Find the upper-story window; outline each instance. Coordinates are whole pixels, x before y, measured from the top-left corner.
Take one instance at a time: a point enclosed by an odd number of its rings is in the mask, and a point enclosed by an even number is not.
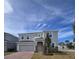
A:
[[[52,43],[52,47],[54,47],[54,43]]]
[[[21,38],[22,39],[24,39],[23,35]]]
[[[51,33],[49,36],[50,37],[52,37]]]
[[[29,39],[29,36],[27,36],[27,39]]]

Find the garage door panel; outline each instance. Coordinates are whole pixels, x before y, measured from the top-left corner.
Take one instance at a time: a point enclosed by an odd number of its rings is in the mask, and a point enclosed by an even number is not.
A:
[[[34,46],[32,45],[23,45],[19,46],[20,51],[34,51]]]

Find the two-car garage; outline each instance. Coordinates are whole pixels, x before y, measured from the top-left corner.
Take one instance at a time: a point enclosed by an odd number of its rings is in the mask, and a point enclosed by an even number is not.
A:
[[[17,45],[17,51],[21,51],[19,52],[24,51],[35,51],[34,41],[20,41],[22,42],[18,42]]]
[[[20,45],[19,47],[19,51],[34,51],[34,46],[32,45]]]

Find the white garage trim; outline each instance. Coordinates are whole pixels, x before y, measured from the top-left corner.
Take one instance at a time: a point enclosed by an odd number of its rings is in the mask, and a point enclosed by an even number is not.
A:
[[[35,51],[35,45],[34,41],[28,41],[30,42],[27,41],[25,42],[18,42],[17,45],[17,51]]]

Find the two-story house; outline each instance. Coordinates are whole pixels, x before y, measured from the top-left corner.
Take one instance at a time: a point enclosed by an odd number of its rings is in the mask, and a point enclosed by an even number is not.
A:
[[[46,35],[46,33],[49,33],[49,37],[50,37],[52,42],[55,48],[56,47],[58,46],[58,31],[42,31],[44,32],[40,32],[28,33],[20,33],[19,36],[19,42],[17,42],[17,51],[34,51],[39,50],[37,51],[42,51],[44,46]]]

